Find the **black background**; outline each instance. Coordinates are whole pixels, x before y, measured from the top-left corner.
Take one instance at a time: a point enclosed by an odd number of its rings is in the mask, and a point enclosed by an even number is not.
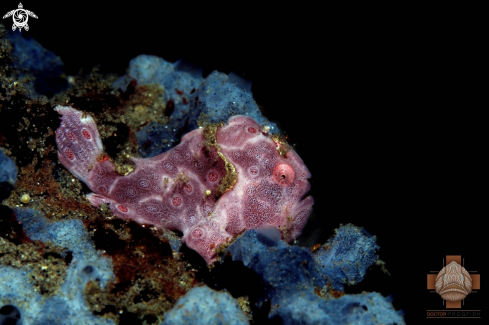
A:
[[[130,59],[140,54],[153,54],[172,62],[183,57],[203,67],[205,75],[214,70],[241,73],[252,81],[255,101],[264,107],[266,116],[280,125],[311,172],[312,195],[315,199],[314,212],[301,239],[302,244],[322,243],[340,223],[351,223],[365,228],[378,238],[380,258],[385,261],[390,277],[374,266],[361,284],[348,288],[348,292],[377,291],[386,296],[395,293],[394,307],[405,310],[407,323],[433,323],[437,321],[425,319],[427,309],[442,309],[440,297],[426,291],[426,274],[440,268],[446,254],[463,255],[468,270],[476,270],[484,276],[484,220],[487,216],[487,208],[482,209],[482,202],[487,200],[486,172],[482,170],[483,138],[481,111],[488,106],[480,101],[483,89],[480,52],[477,19],[472,17],[476,10],[465,13],[456,8],[452,10],[405,7],[319,7],[279,4],[272,8],[241,3],[223,6],[202,2],[199,7],[189,4],[134,2],[124,6],[120,1],[103,7],[97,2],[59,3],[23,2],[24,7],[37,14],[39,19],[29,18],[29,33],[45,47],[59,55],[65,63],[67,75],[76,75],[82,66],[86,72],[99,63],[102,71],[124,74]],[[466,298],[466,307],[485,311],[481,301],[487,296],[483,290]],[[18,2],[2,0],[1,13],[17,8]],[[2,21],[8,29],[12,26],[10,18]]]

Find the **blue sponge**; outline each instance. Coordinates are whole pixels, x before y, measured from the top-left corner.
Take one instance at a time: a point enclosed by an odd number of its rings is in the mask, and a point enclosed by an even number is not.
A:
[[[165,318],[161,325],[201,324],[210,325],[233,324],[240,325],[249,324],[246,317],[239,307],[236,300],[227,292],[217,292],[206,286],[201,286],[193,288],[177,301],[175,307],[164,315]]]
[[[247,267],[256,272],[262,279],[265,286],[265,295],[258,301],[259,305],[269,298],[271,302],[270,318],[279,317],[286,324],[405,324],[401,313],[394,310],[389,300],[376,293],[356,295],[345,295],[337,299],[327,294],[330,290],[343,291],[343,283],[353,284],[362,280],[366,270],[377,260],[375,238],[361,229],[351,225],[338,228],[335,236],[328,242],[329,248],[325,250],[325,246],[314,254],[307,249],[296,246],[291,246],[280,240],[280,234],[277,228],[261,228],[248,230],[233,243],[228,248],[233,260],[242,262]],[[325,292],[326,299],[318,295],[318,289]]]
[[[17,176],[17,168],[14,163],[13,160],[6,156],[2,150],[0,150],[0,200],[7,198],[11,189],[15,185]]]
[[[97,281],[103,289],[112,281],[115,281],[110,258],[103,256],[101,252],[96,251],[81,220],[71,220],[52,222],[46,219],[42,213],[32,209],[14,208],[18,221],[22,222],[24,231],[31,239],[49,242],[64,249],[64,255],[71,251],[73,257],[67,269],[66,277],[57,294],[50,297],[45,297],[35,290],[29,281],[33,269],[28,265],[17,267],[0,265],[0,307],[7,305],[12,305],[16,307],[22,316],[23,324],[61,324],[65,325],[86,324],[115,324],[112,320],[94,316],[86,301],[84,290],[88,280]]]
[[[64,64],[59,56],[46,49],[38,42],[31,37],[27,33],[23,33],[8,31],[7,38],[12,42],[13,48],[13,54],[18,60],[16,64],[19,71],[26,69],[29,71],[29,74],[35,77],[33,88],[35,94],[46,95],[49,97],[59,92],[66,90],[68,86],[67,80],[64,76]],[[24,77],[24,73],[20,72],[20,77]]]
[[[379,259],[376,253],[379,247],[376,243],[376,237],[371,235],[364,229],[348,224],[337,229],[334,237],[330,238],[326,244],[316,251],[314,257],[320,268],[323,275],[330,279],[332,288],[337,291],[344,291],[344,284],[352,285],[362,281],[367,269]]]
[[[200,74],[182,68],[180,63],[170,63],[158,57],[150,55],[139,55],[130,62],[127,74],[116,81],[112,86],[125,91],[131,80],[135,79],[138,85],[158,84],[165,89],[164,98],[167,102],[172,101],[174,105],[174,109],[166,126],[155,122],[150,123],[136,133],[139,146],[139,155],[144,158],[155,156],[170,149],[179,143],[181,136],[197,128],[199,117],[211,123],[227,122],[230,117],[236,115],[245,115],[254,118],[259,124],[269,126],[269,133],[279,133],[278,127],[263,116],[251,93],[249,83],[243,82],[240,78],[233,74],[228,75],[214,71],[204,79]]]

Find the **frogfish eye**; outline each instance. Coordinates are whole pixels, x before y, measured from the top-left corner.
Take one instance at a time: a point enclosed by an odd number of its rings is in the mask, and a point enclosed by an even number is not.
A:
[[[274,168],[273,173],[273,177],[276,182],[283,185],[287,185],[293,182],[295,175],[295,173],[293,169],[290,165],[284,163],[280,164],[279,164]]]

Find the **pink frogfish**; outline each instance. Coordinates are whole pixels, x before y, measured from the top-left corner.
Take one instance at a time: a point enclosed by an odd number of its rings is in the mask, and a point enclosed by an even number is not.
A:
[[[95,123],[91,116],[70,107],[57,106],[55,110],[62,115],[60,127],[55,131],[59,160],[72,174],[85,183],[94,192],[86,196],[92,205],[108,204],[114,215],[119,218],[133,220],[138,223],[183,232],[182,242],[197,252],[210,264],[216,260],[216,248],[246,230],[263,226],[274,226],[279,228],[283,240],[290,242],[300,234],[312,210],[313,200],[311,196],[306,196],[310,188],[308,180],[310,173],[300,157],[290,147],[284,150],[285,144],[276,137],[272,136],[253,119],[245,116],[232,116],[226,124],[212,125],[194,130],[182,137],[180,144],[170,150],[152,158],[130,158],[134,164],[134,170],[125,176],[117,172],[114,163],[104,155],[102,143]]]

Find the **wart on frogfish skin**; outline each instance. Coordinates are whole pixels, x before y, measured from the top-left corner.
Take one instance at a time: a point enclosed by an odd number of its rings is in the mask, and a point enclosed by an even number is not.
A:
[[[94,119],[71,107],[56,106],[55,110],[62,115],[60,127],[56,131],[59,161],[73,174],[95,192],[87,196],[92,205],[108,204],[116,217],[171,230],[178,230],[183,233],[182,242],[199,253],[210,265],[216,258],[215,248],[245,230],[269,224],[287,230],[282,232],[283,239],[290,242],[300,234],[311,212],[313,201],[311,196],[304,197],[311,187],[308,181],[310,174],[300,157],[290,147],[285,154],[268,133],[262,132],[259,124],[251,118],[243,116],[230,117],[227,125],[221,124],[211,130],[213,146],[209,146],[209,129],[200,128],[186,134],[178,145],[169,151],[148,159],[130,158],[135,164],[133,172],[125,176],[120,175],[111,161],[96,159],[104,152]],[[169,180],[174,180],[173,184],[169,184]]]

